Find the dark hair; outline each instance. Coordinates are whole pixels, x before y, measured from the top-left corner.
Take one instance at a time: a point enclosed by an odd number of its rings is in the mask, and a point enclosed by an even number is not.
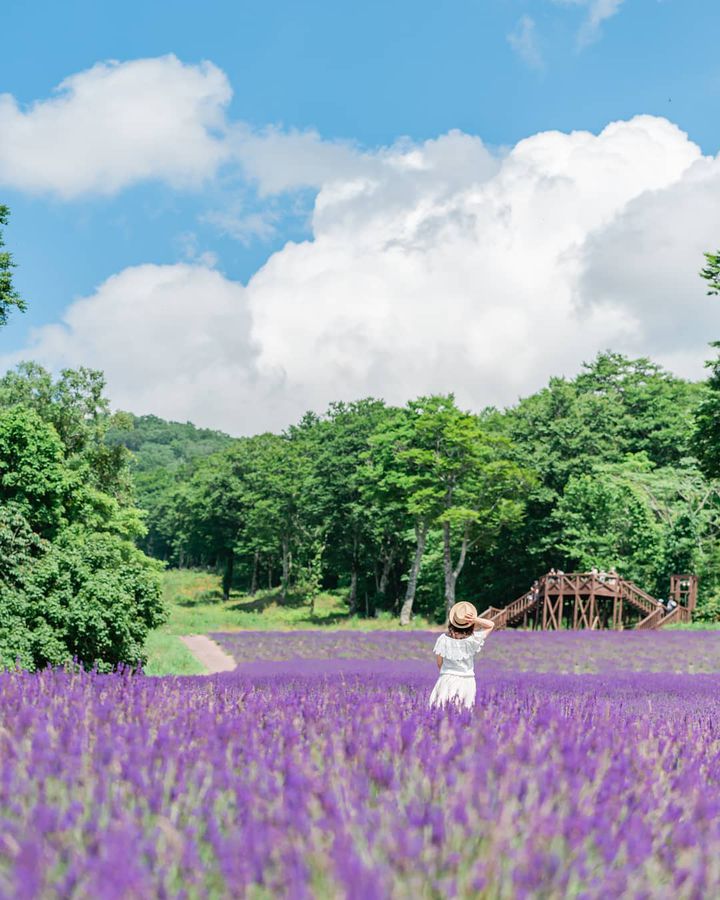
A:
[[[474,624],[463,628],[456,626],[451,623],[448,623],[448,631],[447,633],[450,638],[457,639],[464,639],[470,636],[474,633],[475,628]]]

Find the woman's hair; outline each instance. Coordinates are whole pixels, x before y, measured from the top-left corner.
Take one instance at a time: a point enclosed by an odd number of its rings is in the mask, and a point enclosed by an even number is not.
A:
[[[473,635],[475,628],[475,623],[463,628],[453,625],[452,623],[448,623],[448,637],[455,639],[463,639]]]

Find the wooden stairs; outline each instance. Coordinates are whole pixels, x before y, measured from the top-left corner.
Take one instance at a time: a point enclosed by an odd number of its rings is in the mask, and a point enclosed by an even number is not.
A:
[[[542,612],[542,629],[556,629],[561,627],[564,600],[572,600],[574,604],[572,628],[600,628],[599,603],[612,603],[612,628],[623,629],[624,610],[632,611],[633,620],[641,613],[643,617],[629,627],[640,630],[657,629],[669,624],[691,622],[696,592],[696,578],[690,604],[684,606],[679,593],[677,606],[669,612],[659,601],[630,581],[619,576],[593,572],[589,573],[550,573],[541,577],[532,588],[503,608],[489,607],[480,615],[493,621],[497,630],[535,619],[538,623]],[[687,581],[695,576],[673,576],[673,586],[681,578]]]

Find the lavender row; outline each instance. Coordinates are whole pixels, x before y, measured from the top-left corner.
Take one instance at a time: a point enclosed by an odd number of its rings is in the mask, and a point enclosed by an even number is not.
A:
[[[425,898],[626,897],[692,898],[719,894],[720,875],[720,676],[626,675],[617,676],[495,675],[480,680],[475,712],[429,711],[426,704],[432,677],[411,674],[405,663],[383,675],[349,673],[342,662],[328,662],[322,676],[295,662],[292,674],[226,675],[203,680],[55,673],[0,675],[0,896],[20,898],[251,897],[421,900]]]
[[[503,631],[490,637],[477,663],[478,672],[515,671],[581,673],[628,671],[707,673],[720,672],[720,631],[537,632]],[[419,660],[432,665],[432,650],[437,634],[424,631],[359,633],[355,631],[249,632],[219,633],[211,635],[239,664],[260,661],[301,659],[314,660],[343,659],[390,660]]]

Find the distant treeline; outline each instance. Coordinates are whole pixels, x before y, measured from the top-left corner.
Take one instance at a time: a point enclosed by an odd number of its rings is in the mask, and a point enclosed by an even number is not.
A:
[[[239,439],[150,417],[132,418],[109,430],[106,440],[132,449],[138,504],[147,510],[147,533],[140,543],[147,552],[177,566],[213,566],[222,571],[225,591],[275,588],[311,599],[321,588],[346,590],[350,610],[364,616],[390,609],[407,621],[413,608],[441,619],[447,604],[461,598],[499,606],[520,594],[536,576],[554,566],[566,570],[614,567],[660,597],[665,595],[672,572],[696,572],[701,578],[701,615],[714,618],[720,608],[720,510],[718,440],[720,377],[715,369],[709,383],[692,383],[673,376],[652,362],[604,352],[573,379],[552,378],[548,386],[506,410],[487,409],[477,415],[461,410],[451,396],[426,396],[397,409],[374,399],[332,404],[324,415],[308,414],[287,432]]]

